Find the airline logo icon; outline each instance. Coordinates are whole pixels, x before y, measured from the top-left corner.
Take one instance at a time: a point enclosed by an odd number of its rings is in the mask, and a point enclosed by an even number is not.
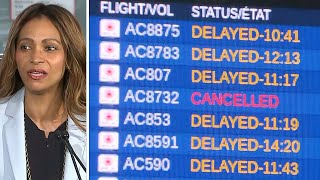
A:
[[[108,150],[118,150],[119,148],[119,133],[117,132],[100,132],[98,136],[98,147],[99,149]]]
[[[120,21],[115,19],[101,19],[100,22],[100,36],[102,37],[119,38],[120,36]]]
[[[99,112],[99,121],[98,123],[100,127],[109,127],[114,128],[119,127],[119,111],[114,109],[101,109]]]
[[[100,59],[107,60],[119,60],[120,58],[120,44],[117,42],[105,42],[105,41],[100,43],[100,49],[99,51]]]
[[[99,78],[100,82],[119,82],[120,80],[120,67],[119,65],[107,64],[101,64],[99,68]]]
[[[118,171],[118,155],[112,154],[102,154],[98,156],[98,172],[113,173],[117,173]]]
[[[99,92],[99,102],[100,104],[117,105],[119,104],[119,88],[117,87],[100,87]]]

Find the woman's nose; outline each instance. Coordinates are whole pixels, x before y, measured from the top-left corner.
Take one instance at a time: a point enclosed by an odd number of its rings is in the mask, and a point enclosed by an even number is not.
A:
[[[32,50],[31,61],[30,59],[31,63],[36,64],[42,63],[44,62],[44,58],[43,53],[44,53],[42,49],[38,48],[36,48]]]

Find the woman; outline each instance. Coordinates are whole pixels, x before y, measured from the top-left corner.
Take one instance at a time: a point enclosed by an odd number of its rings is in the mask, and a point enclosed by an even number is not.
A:
[[[8,40],[0,67],[0,180],[33,180],[42,179],[51,180],[64,179],[68,180],[77,179],[77,174],[73,165],[70,154],[62,142],[55,134],[59,131],[68,131],[70,144],[83,163],[85,163],[85,142],[86,138],[85,127],[86,96],[85,75],[86,71],[85,56],[85,45],[79,24],[70,12],[60,6],[54,5],[34,4],[23,11],[15,20],[10,30]],[[82,179],[85,179],[85,173],[78,164]]]

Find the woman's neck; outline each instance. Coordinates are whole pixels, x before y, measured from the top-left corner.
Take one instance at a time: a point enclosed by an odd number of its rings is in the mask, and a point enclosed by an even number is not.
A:
[[[30,118],[37,126],[37,127],[45,132],[46,137],[48,137],[49,132],[52,132],[56,130],[67,118],[67,114],[65,108],[62,93],[51,93],[35,94],[27,90],[26,89],[25,98],[25,112]]]

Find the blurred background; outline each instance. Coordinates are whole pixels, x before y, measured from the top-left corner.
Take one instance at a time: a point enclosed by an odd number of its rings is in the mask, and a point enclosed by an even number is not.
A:
[[[15,15],[17,14],[27,6],[30,4],[36,3],[38,2],[42,2],[46,4],[49,2],[53,4],[59,4],[64,7],[71,11],[76,17],[80,23],[85,37],[86,31],[86,0],[31,0],[0,0],[0,61],[4,51],[7,40],[8,33],[12,23]]]

